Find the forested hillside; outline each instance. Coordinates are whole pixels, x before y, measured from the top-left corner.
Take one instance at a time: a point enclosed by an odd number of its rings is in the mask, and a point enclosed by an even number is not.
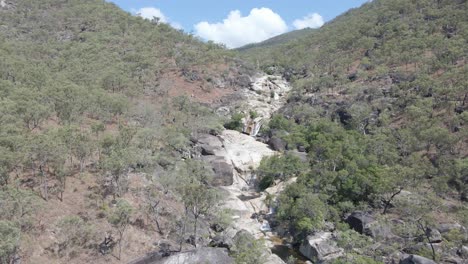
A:
[[[296,30],[286,33],[280,35],[266,40],[259,43],[249,44],[242,47],[235,49],[243,52],[249,52],[249,54],[255,54],[260,51],[260,53],[266,49],[288,43],[305,38],[317,30],[314,29],[306,28],[300,30]]]
[[[195,178],[194,170],[205,173],[201,163],[181,160],[190,155],[189,138],[192,133],[222,130],[222,120],[207,106],[218,103],[221,98],[232,93],[239,75],[249,72],[233,60],[230,52],[212,43],[206,44],[157,20],[150,21],[129,14],[103,0],[13,0],[0,2],[0,263],[74,263],[127,262],[148,252],[148,246],[137,246],[146,241],[151,248],[153,237],[167,237],[176,227],[178,217],[183,214],[182,193],[188,195],[188,189],[181,189],[181,180],[202,186],[207,183]],[[129,229],[131,237],[122,242],[123,232]],[[165,208],[164,217],[158,218],[160,208]],[[115,248],[112,258],[109,249]]]
[[[467,242],[466,229],[458,236],[444,235],[439,244],[430,235],[440,224],[453,223],[467,226],[468,164],[468,28],[468,1],[434,0],[403,1],[397,0],[375,0],[346,13],[304,38],[274,47],[241,51],[241,56],[259,64],[264,71],[279,73],[292,82],[294,87],[287,104],[270,122],[264,132],[282,140],[289,150],[306,149],[311,163],[294,184],[290,185],[279,198],[278,223],[288,229],[299,244],[310,233],[330,230],[329,222],[335,223],[338,230],[338,244],[344,248],[347,260],[339,263],[363,263],[365,257],[388,262],[399,252],[421,255],[438,262],[463,263],[454,261],[458,247]],[[264,188],[276,180],[288,178],[288,170],[277,173],[269,168],[289,168],[291,162],[284,158],[284,166],[276,160],[265,159],[259,171]],[[373,240],[349,230],[346,221],[360,233],[369,235]],[[365,225],[371,222],[375,225],[372,229]],[[362,227],[356,227],[356,218]]]
[[[174,260],[248,264],[267,263],[273,264],[300,263],[305,259],[320,263],[464,263],[468,258],[468,8],[467,0],[374,0],[344,14],[319,29],[296,31],[233,52],[211,42],[203,42],[156,19],[149,20],[134,16],[103,0],[0,0],[0,263],[127,263],[142,256],[140,263],[167,263]],[[265,122],[276,109],[281,109]]]

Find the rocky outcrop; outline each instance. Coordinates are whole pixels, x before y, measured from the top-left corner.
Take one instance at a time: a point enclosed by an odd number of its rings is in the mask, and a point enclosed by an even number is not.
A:
[[[206,156],[202,157],[202,161],[203,160],[211,166],[214,173],[214,177],[211,181],[212,186],[228,186],[233,184],[234,170],[233,166],[224,159],[224,157],[216,156]]]
[[[234,263],[234,261],[228,254],[228,250],[221,248],[201,248],[199,249],[181,253],[175,254],[170,256],[156,261],[150,264],[182,264],[180,263],[189,264],[197,264],[201,263],[212,264],[220,264],[218,263],[229,264]],[[140,264],[139,262],[134,264]]]
[[[272,137],[268,142],[268,144],[273,150],[278,151],[284,151],[286,149],[286,145],[287,145],[285,141],[280,138],[276,137]]]
[[[274,254],[272,254],[268,256],[263,264],[285,264],[285,262],[278,256]]]
[[[458,253],[458,255],[464,259],[468,260],[468,246],[461,246],[461,248],[459,249],[457,253]]]
[[[428,228],[426,231],[426,235],[429,239],[429,242],[432,243],[441,243],[442,241],[442,236],[440,232],[436,229],[432,228]]]
[[[223,235],[217,235],[213,237],[209,244],[210,247],[222,248],[231,249],[233,245],[233,238],[232,240],[229,236]]]
[[[351,228],[360,233],[365,235],[372,236],[372,232],[370,229],[371,224],[376,221],[375,220],[370,214],[363,212],[357,211],[352,213],[347,217],[346,221],[350,226]]]
[[[333,239],[333,234],[330,232],[323,232],[308,236],[303,242],[300,247],[300,252],[306,257],[312,261],[322,263],[320,262],[329,261],[341,257],[344,253],[343,249],[338,247],[336,243]]]
[[[443,223],[438,226],[437,229],[441,234],[444,237],[451,237],[449,236],[453,233],[458,233],[462,236],[464,240],[468,240],[468,230],[463,226],[457,223]]]
[[[291,89],[291,87],[287,81],[280,76],[270,75],[264,75],[262,76],[257,76],[251,81],[248,89],[241,89],[240,94],[243,98],[243,100],[228,100],[234,102],[229,106],[234,109],[239,109],[246,116],[248,116],[250,111],[256,112],[258,117],[265,119],[269,119],[271,115],[282,107],[286,101],[286,95]],[[216,112],[226,113],[226,109],[222,109]],[[242,81],[244,83],[248,80],[246,79]],[[220,107],[226,107],[224,105]],[[231,103],[227,101],[226,103]]]
[[[410,255],[400,261],[400,264],[438,264],[432,260],[416,255]]]

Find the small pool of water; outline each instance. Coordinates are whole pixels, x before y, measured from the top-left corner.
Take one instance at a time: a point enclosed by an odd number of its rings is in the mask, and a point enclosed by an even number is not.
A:
[[[281,259],[287,263],[288,260],[292,255],[296,260],[295,264],[305,264],[308,259],[303,256],[299,251],[299,250],[293,247],[284,244],[284,242],[281,238],[277,237],[274,237],[271,239],[274,244],[274,245],[271,249],[272,253],[278,255]]]
[[[288,259],[289,261],[290,256],[293,256],[296,260],[295,264],[305,264],[308,259],[303,256],[299,251],[293,248],[291,248],[285,245],[276,245],[272,248],[271,249],[272,253],[278,255],[281,259],[287,263]]]

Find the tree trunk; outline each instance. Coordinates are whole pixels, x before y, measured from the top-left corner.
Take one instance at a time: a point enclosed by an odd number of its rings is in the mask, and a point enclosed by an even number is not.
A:
[[[186,227],[186,224],[188,212],[188,208],[185,208],[185,214],[182,226],[181,235],[179,245],[179,252],[183,251],[182,250],[182,247],[184,239]]]
[[[122,259],[121,258],[122,243],[122,233],[120,236],[119,243],[119,247],[118,260]]]
[[[43,168],[43,165],[40,165],[39,168],[40,174],[41,174],[43,194],[43,198],[47,201],[48,201],[48,187],[47,176]]]
[[[432,253],[432,258],[435,262],[436,260],[436,253],[433,244],[430,240],[430,236],[428,232],[427,233],[427,229],[420,221],[419,219],[418,223],[419,227],[424,234],[427,240],[430,245]]]
[[[84,173],[83,172],[84,166],[84,159],[80,159],[80,174]]]
[[[195,216],[194,227],[194,246],[197,247],[197,228],[198,216]]]
[[[388,200],[384,201],[384,209],[382,213],[382,214],[386,214],[387,211],[389,207],[391,202],[394,198],[396,195],[400,194],[403,189],[403,188],[400,187],[399,190],[392,194],[390,198]]]

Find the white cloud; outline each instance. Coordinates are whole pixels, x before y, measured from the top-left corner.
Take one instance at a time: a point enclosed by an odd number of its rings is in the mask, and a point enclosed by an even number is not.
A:
[[[320,14],[316,13],[311,13],[301,19],[297,19],[293,22],[293,26],[297,29],[312,28],[317,28],[321,27],[324,23],[324,19],[323,18]]]
[[[160,18],[160,21],[164,23],[167,23],[167,19],[160,9],[153,7],[144,7],[140,9],[135,11],[135,13],[139,16],[150,20],[154,18],[152,17],[156,17]]]
[[[288,27],[283,19],[279,15],[268,8],[255,8],[251,10],[249,15],[243,17],[240,11],[238,10],[231,11],[228,16],[221,22],[211,24],[205,21],[199,23],[194,26],[196,35],[204,39],[211,40],[218,43],[222,43],[231,48],[239,47],[250,43],[259,42],[288,31]]]
[[[133,10],[134,13],[139,16],[143,18],[151,20],[155,17],[158,17],[162,23],[166,23],[170,24],[173,28],[180,29],[182,29],[182,25],[178,22],[172,21],[159,9],[154,7],[144,7],[137,10]]]

